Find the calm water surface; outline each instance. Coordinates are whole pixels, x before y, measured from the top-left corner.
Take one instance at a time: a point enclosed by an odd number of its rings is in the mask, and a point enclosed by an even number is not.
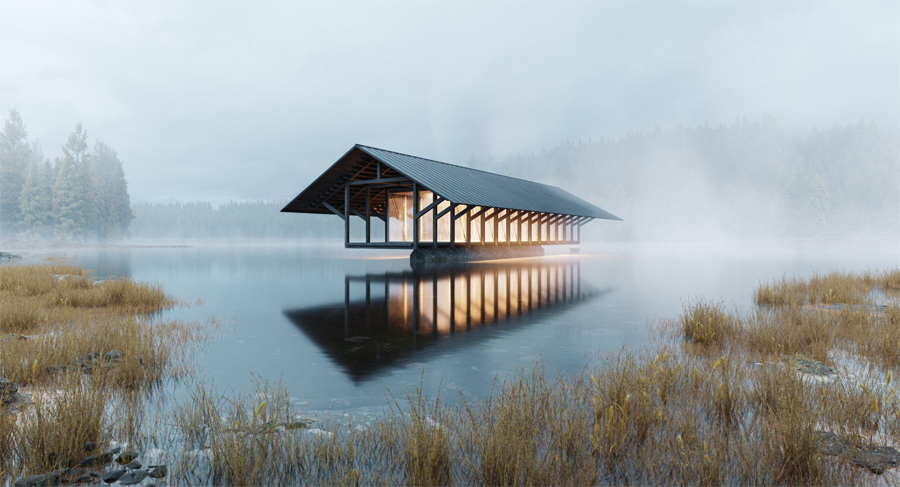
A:
[[[254,375],[291,384],[294,403],[310,411],[370,412],[384,408],[388,391],[400,398],[421,383],[429,395],[440,389],[445,397],[460,391],[469,398],[489,393],[494,380],[540,359],[549,373],[579,371],[601,352],[639,343],[646,335],[648,322],[678,315],[685,301],[702,295],[747,310],[751,305],[751,291],[758,281],[791,274],[807,276],[816,271],[883,268],[900,264],[897,250],[750,250],[643,248],[583,248],[581,254],[485,263],[444,270],[412,270],[405,255],[302,245],[261,246],[257,245],[67,251],[68,255],[100,276],[120,275],[162,283],[168,292],[185,301],[204,300],[202,305],[168,311],[165,317],[193,320],[216,317],[224,321],[223,333],[199,359],[203,374],[218,385],[247,391]]]

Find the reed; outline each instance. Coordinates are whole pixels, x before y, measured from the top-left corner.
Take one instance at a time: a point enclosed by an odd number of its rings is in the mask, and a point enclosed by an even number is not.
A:
[[[721,347],[734,333],[735,323],[733,318],[723,308],[723,304],[700,299],[685,306],[680,319],[684,337],[691,342],[708,347]]]
[[[0,435],[3,439],[1,447],[0,477],[28,474],[33,475],[69,466],[89,454],[84,448],[85,443],[97,443],[99,449],[113,440],[129,439],[136,443],[144,434],[145,409],[142,402],[148,392],[164,380],[189,371],[188,361],[196,347],[210,337],[212,328],[204,324],[155,319],[152,314],[176,305],[177,301],[165,295],[160,286],[123,279],[99,282],[78,267],[53,262],[36,265],[0,265],[0,375],[16,383],[31,399],[23,405],[18,400],[13,415],[0,406]]]

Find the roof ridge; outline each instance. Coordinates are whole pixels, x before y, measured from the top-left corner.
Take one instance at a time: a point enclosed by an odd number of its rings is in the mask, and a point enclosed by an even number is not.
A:
[[[400,155],[417,159],[420,159],[432,162],[475,171],[520,181],[561,189],[556,186],[529,180],[506,175],[470,167],[445,162],[413,155],[366,145],[357,143],[356,146]]]

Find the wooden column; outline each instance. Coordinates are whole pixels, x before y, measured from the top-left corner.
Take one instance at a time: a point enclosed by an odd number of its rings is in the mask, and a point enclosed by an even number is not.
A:
[[[537,240],[539,245],[543,244],[542,237],[542,230],[543,222],[542,224],[543,216],[544,215],[540,215],[537,220]]]
[[[413,186],[413,239],[414,237],[413,246],[414,250],[419,248],[419,219],[417,215],[419,211],[419,193],[418,184],[414,182]]]
[[[455,229],[456,223],[456,213],[457,213],[455,204],[451,202],[451,207],[449,216],[450,224],[450,247],[455,249],[455,243],[456,233]],[[452,330],[452,324],[451,327]]]
[[[511,229],[511,224],[510,217],[511,215],[510,210],[506,210],[505,218],[506,226],[505,230],[506,234],[506,244],[507,246],[511,245],[511,237],[510,233]]]
[[[471,221],[470,216],[471,212],[467,212],[465,215],[465,224],[466,230],[464,235],[466,244],[470,244],[472,240],[471,237],[472,232],[471,227]]]
[[[350,238],[350,213],[349,192],[350,188],[349,183],[345,185],[344,198],[344,216],[345,238],[345,247],[349,244]]]
[[[438,205],[435,205],[432,211],[432,237],[433,243],[432,247],[436,249],[438,246]],[[436,201],[437,197],[436,193],[432,192],[432,201]]]
[[[385,188],[384,194],[385,198],[385,226],[384,224],[385,232],[384,239],[385,243],[389,242],[389,223],[390,219],[389,208],[389,190]],[[378,167],[380,172],[380,161]]]
[[[371,232],[370,209],[370,190],[369,186],[366,186],[365,191],[365,239],[366,243],[371,243]]]
[[[532,243],[533,233],[533,213],[529,211],[527,221],[527,236],[529,245],[533,244]]]
[[[494,213],[493,226],[493,242],[496,246],[500,244],[499,237],[499,210],[495,209]]]
[[[481,244],[482,246],[486,245],[485,222],[487,211],[488,210],[481,212],[481,216],[479,222],[480,228],[480,232]]]

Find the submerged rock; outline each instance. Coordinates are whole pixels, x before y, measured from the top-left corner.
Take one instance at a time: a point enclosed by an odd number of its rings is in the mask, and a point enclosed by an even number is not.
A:
[[[118,470],[113,470],[106,473],[100,478],[106,483],[113,483],[119,480],[119,478],[123,476],[127,471],[120,469]]]
[[[123,485],[134,485],[139,483],[149,476],[148,472],[144,470],[135,470],[125,474],[119,478],[119,482]]]
[[[45,474],[20,476],[13,485],[19,487],[55,486],[67,481],[73,477],[82,475],[85,472],[81,470],[73,470],[69,468],[64,468]]]
[[[19,386],[14,382],[3,377],[0,377],[0,403],[5,406],[15,401]]]
[[[900,464],[900,451],[888,446],[868,446],[856,445],[850,439],[831,432],[821,431],[814,432],[818,446],[821,452],[826,455],[838,456],[849,460],[859,467],[865,468],[875,474],[883,474],[887,468],[897,468]]]
[[[265,423],[255,426],[248,426],[229,430],[230,432],[248,434],[264,434],[282,432],[289,430],[306,429],[311,427],[313,420],[309,419],[302,419],[302,420],[291,422],[280,422],[282,423],[272,422]]]
[[[124,466],[135,460],[138,456],[137,452],[129,450],[122,453],[116,460],[117,463]]]
[[[106,352],[103,357],[107,362],[112,361],[117,361],[122,359],[125,357],[125,353],[117,350],[111,350]]]
[[[804,373],[815,375],[824,376],[838,374],[835,368],[825,365],[823,362],[804,358],[799,356],[797,359],[798,366],[798,370]]]
[[[158,479],[164,478],[167,474],[168,470],[166,465],[157,465],[155,466],[151,466],[152,469],[150,470],[149,475],[150,477]]]
[[[114,455],[118,453],[121,450],[118,448],[114,448],[101,453],[86,457],[79,462],[79,466],[101,466],[112,462]]]

